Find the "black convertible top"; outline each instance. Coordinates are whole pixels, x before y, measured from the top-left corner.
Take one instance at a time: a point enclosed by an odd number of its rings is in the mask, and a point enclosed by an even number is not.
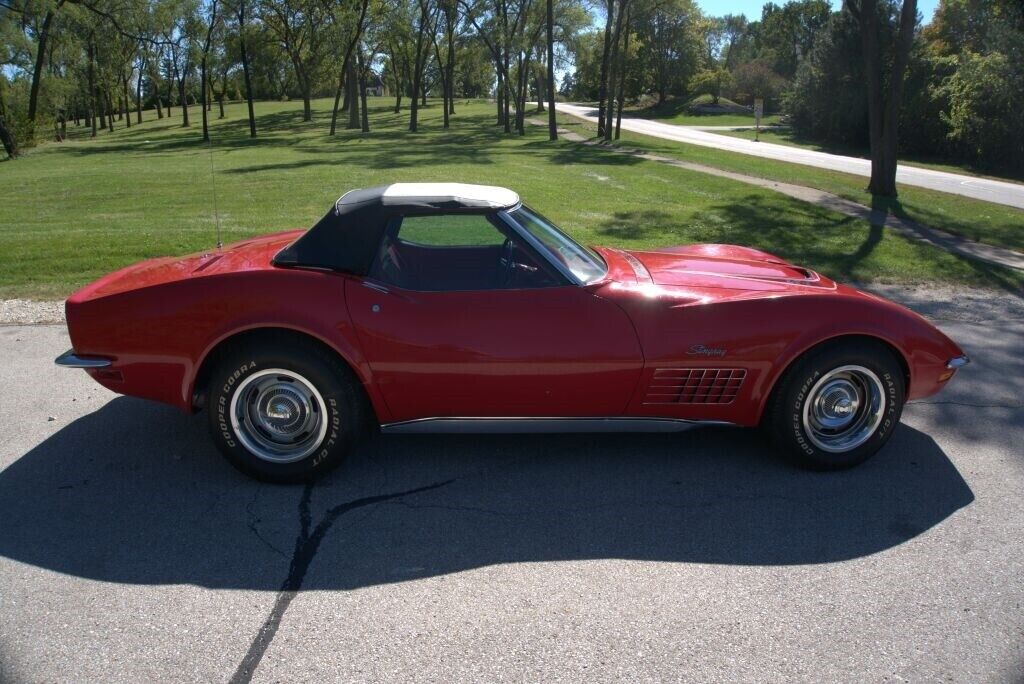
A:
[[[488,213],[514,207],[520,203],[516,192],[500,187],[451,183],[398,183],[370,188],[352,190],[341,197],[327,214],[298,239],[277,254],[272,262],[277,266],[322,268],[365,275],[369,270],[385,230],[395,216],[443,213]]]

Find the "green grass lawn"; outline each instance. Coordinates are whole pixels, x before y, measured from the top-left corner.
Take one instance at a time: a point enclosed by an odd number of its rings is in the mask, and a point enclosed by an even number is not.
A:
[[[621,144],[692,162],[764,178],[820,189],[868,206],[888,209],[892,214],[988,244],[1024,251],[1024,211],[1015,208],[916,187],[900,185],[898,199],[874,198],[866,191],[867,179],[860,176],[703,147],[622,131]],[[561,113],[560,120],[562,125],[585,136],[593,136],[595,125]]]
[[[800,138],[790,129],[784,127],[760,131],[759,139],[763,142],[768,142],[836,154],[865,158],[869,157],[869,150],[830,145],[826,145]],[[913,157],[902,161],[907,165],[960,174],[966,174],[1010,182],[1024,183],[1024,176],[1008,173],[999,175],[989,171],[979,170],[971,166],[940,162]],[[755,131],[743,130],[715,132],[719,134],[753,140],[755,136]]]
[[[248,139],[244,104],[229,104],[225,121],[212,120],[212,149],[199,142],[198,109],[192,108],[193,127],[182,130],[177,108],[174,118],[157,121],[150,111],[144,124],[91,140],[77,132],[71,142],[44,145],[16,161],[0,162],[0,296],[58,298],[111,270],[145,258],[212,248],[215,241],[214,194],[225,243],[259,233],[312,225],[339,195],[350,189],[398,181],[456,181],[495,184],[514,188],[532,205],[585,243],[638,247],[653,247],[701,241],[737,243],[765,249],[843,280],[902,282],[936,281],[1020,288],[1020,274],[985,266],[903,238],[856,220],[762,189],[566,141],[548,142],[545,128],[528,126],[526,137],[506,136],[493,126],[493,104],[459,102],[451,131],[443,131],[437,105],[424,109],[420,134],[407,132],[407,111],[395,116],[384,101],[371,102],[372,134],[342,131],[333,139],[327,135],[330,101],[314,101],[314,123],[301,123],[301,103],[257,103],[259,139]]]

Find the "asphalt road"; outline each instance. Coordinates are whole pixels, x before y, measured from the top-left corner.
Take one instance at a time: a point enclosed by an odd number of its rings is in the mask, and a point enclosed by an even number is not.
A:
[[[621,124],[624,130],[669,140],[848,173],[870,177],[870,160],[833,154],[789,146],[749,140],[715,133],[701,128],[675,125],[651,120],[624,117]],[[899,165],[896,180],[902,184],[926,188],[1024,209],[1024,184],[1013,183],[904,165]],[[597,123],[597,109],[591,106],[557,103],[557,110]]]
[[[563,436],[395,436],[372,439],[337,473],[313,488],[261,486],[232,471],[208,443],[202,419],[143,401],[113,396],[79,372],[56,369],[51,359],[69,346],[60,326],[0,327],[0,426],[0,681],[27,681],[365,681],[934,680],[1010,682],[1024,677],[1024,408],[1024,307],[958,293],[952,306],[911,295],[976,359],[943,395],[909,407],[887,450],[858,470],[831,474],[802,473],[775,459],[755,432],[712,428],[679,435]]]

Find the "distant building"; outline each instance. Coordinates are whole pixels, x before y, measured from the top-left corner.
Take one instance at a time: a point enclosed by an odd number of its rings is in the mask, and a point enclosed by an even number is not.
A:
[[[373,96],[380,97],[386,95],[386,90],[384,82],[380,75],[372,71],[371,71],[366,80],[366,94],[369,96]]]

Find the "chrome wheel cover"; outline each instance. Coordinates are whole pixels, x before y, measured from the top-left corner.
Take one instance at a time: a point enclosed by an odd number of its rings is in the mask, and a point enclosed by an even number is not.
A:
[[[859,447],[871,437],[882,420],[886,409],[886,395],[881,381],[873,371],[858,365],[846,365],[831,370],[818,380],[811,389],[803,405],[802,424],[808,439],[821,450],[833,453],[844,453]]]
[[[230,407],[231,423],[235,434],[246,449],[259,458],[274,463],[291,463],[307,457],[319,447],[326,435],[328,426],[326,405],[320,393],[310,381],[294,371],[274,368],[258,372],[246,378],[239,386],[232,397]]]

